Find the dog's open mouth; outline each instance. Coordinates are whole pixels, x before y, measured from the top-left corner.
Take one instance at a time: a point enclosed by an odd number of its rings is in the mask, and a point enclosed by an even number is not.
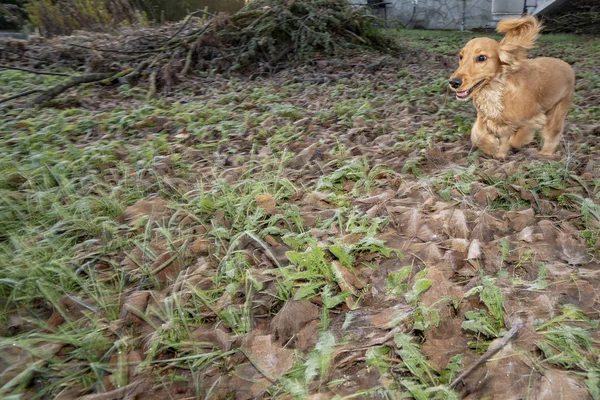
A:
[[[456,97],[460,100],[466,100],[476,88],[480,86],[484,81],[485,80],[482,80],[476,84],[468,90],[466,91],[464,91],[456,92]]]

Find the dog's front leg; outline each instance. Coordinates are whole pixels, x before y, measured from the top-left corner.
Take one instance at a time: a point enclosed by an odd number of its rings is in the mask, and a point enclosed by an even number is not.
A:
[[[517,129],[511,126],[503,125],[494,125],[494,131],[499,143],[497,152],[495,153],[494,157],[498,159],[503,159],[507,157],[509,150],[511,146],[511,139],[515,136]]]
[[[499,137],[499,146],[498,151],[494,156],[495,158],[502,159],[506,158],[508,151],[510,148],[510,137],[508,136],[503,136]]]
[[[471,141],[473,146],[478,148],[484,153],[490,156],[494,156],[498,151],[499,147],[499,143],[498,139],[488,128],[482,117],[479,114],[475,123],[472,128],[471,135]]]

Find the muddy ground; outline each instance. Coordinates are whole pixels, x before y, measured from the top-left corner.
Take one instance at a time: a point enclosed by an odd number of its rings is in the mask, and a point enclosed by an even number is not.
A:
[[[487,158],[471,147],[468,133],[476,115],[471,104],[457,102],[445,85],[456,64],[455,54],[473,33],[397,31],[404,49],[399,56],[360,52],[337,58],[324,58],[251,80],[210,75],[186,80],[170,95],[146,100],[145,88],[85,88],[67,94],[45,109],[23,112],[17,104],[6,110],[2,123],[2,213],[0,289],[2,310],[0,366],[0,394],[13,398],[170,399],[340,398],[599,399],[600,277],[599,263],[600,205],[599,39],[580,36],[545,36],[533,54],[563,58],[576,68],[577,92],[558,157],[554,161],[538,158],[539,141],[501,161]],[[12,93],[43,82],[14,71],[1,71],[0,78]],[[459,373],[478,365],[468,377],[454,383]],[[499,352],[488,358],[485,353],[500,345]]]

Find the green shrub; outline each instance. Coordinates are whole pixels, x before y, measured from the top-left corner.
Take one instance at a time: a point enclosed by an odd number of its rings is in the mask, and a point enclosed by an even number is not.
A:
[[[140,21],[140,14],[130,0],[63,0],[59,1],[47,0],[31,0],[25,7],[29,19],[34,26],[40,29],[41,33],[46,36],[62,35],[69,34],[78,29],[101,30],[112,28],[120,24]]]

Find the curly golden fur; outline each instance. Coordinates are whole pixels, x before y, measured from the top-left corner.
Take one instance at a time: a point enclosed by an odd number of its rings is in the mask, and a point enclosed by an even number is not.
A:
[[[472,129],[471,136],[472,144],[487,154],[502,159],[506,157],[510,148],[520,148],[532,141],[537,130],[542,129],[543,146],[540,152],[543,156],[552,156],[560,141],[564,126],[564,121],[573,101],[575,76],[570,64],[555,58],[543,57],[527,60],[527,50],[533,47],[542,26],[534,16],[525,16],[520,18],[505,19],[499,22],[496,30],[506,34],[500,43],[490,38],[476,38],[468,42],[459,54],[459,67],[450,79],[450,85],[458,100],[465,101],[472,99],[477,111],[477,119]]]

